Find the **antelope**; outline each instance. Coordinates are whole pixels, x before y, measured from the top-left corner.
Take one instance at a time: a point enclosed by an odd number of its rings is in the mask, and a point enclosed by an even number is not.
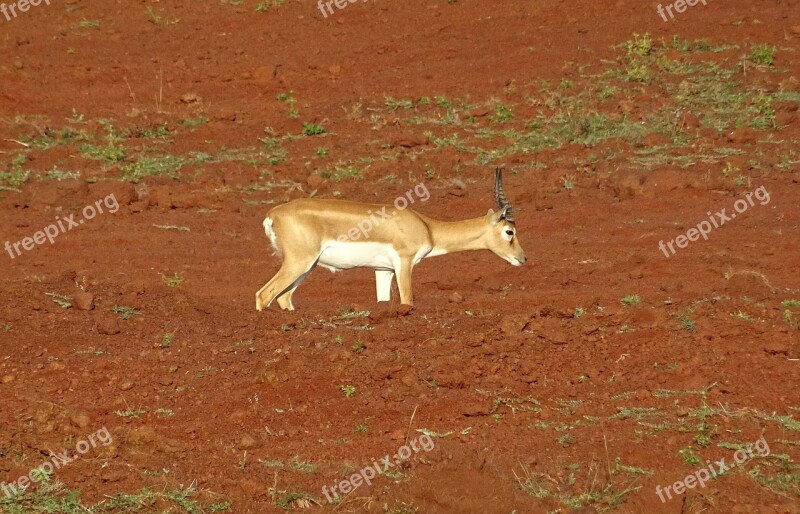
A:
[[[528,260],[517,238],[513,210],[503,190],[502,171],[498,168],[495,174],[495,198],[499,209],[496,213],[491,208],[485,216],[458,221],[438,221],[410,209],[393,210],[387,215],[390,205],[326,199],[297,199],[271,209],[263,222],[265,232],[276,254],[283,259],[280,269],[256,294],[256,308],[259,312],[276,300],[282,309],[295,310],[291,296],[316,264],[333,272],[360,267],[375,269],[377,302],[390,301],[392,280],[396,278],[401,304],[413,305],[412,270],[422,259],[467,250],[488,250],[515,266],[523,265]],[[381,213],[383,221],[371,225],[370,233],[363,232],[365,241],[357,241],[359,235],[353,229],[364,225],[365,220],[375,220],[375,213]]]

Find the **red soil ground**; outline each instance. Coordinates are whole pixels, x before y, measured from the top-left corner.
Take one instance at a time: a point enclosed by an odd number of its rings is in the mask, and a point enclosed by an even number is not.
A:
[[[0,128],[2,242],[14,243],[112,193],[120,210],[105,213],[15,257],[0,255],[0,482],[10,482],[105,426],[113,438],[51,475],[88,505],[115,505],[114,512],[183,511],[163,493],[138,509],[110,495],[186,490],[204,511],[280,512],[282,508],[345,512],[496,513],[580,512],[800,512],[800,429],[798,224],[800,22],[796,2],[702,2],[664,23],[653,2],[515,1],[355,2],[324,18],[312,1],[95,2],[54,0],[0,22]],[[440,220],[479,216],[493,206],[491,176],[499,163],[507,166],[506,186],[529,263],[518,269],[483,251],[426,260],[414,270],[415,309],[409,314],[375,301],[372,271],[313,272],[295,294],[296,312],[254,311],[254,294],[279,268],[260,224],[271,205],[306,195],[387,203],[422,181],[432,193],[417,209]],[[321,491],[421,435],[433,431],[434,449],[413,454],[400,472],[374,479],[331,507]],[[655,492],[721,457],[731,462],[737,446],[763,437],[771,451],[663,503]],[[762,186],[770,194],[709,235],[665,258],[657,243],[669,241]],[[662,70],[709,62],[730,70],[745,103],[717,115],[727,90],[709,81],[710,98],[690,88],[700,69],[673,76]],[[515,134],[561,123],[580,135],[512,151]],[[587,113],[618,121],[641,135],[598,137]],[[646,32],[652,36],[653,53],[636,57],[623,44]],[[719,51],[680,51],[672,38],[706,41]],[[653,77],[639,81],[619,78],[640,58]],[[656,114],[674,122],[670,136],[648,129]],[[760,43],[774,48],[774,64],[751,58]],[[710,127],[710,116],[739,116],[747,120]],[[326,134],[302,136],[305,122],[321,125]],[[115,305],[137,309],[130,317],[113,312]]]

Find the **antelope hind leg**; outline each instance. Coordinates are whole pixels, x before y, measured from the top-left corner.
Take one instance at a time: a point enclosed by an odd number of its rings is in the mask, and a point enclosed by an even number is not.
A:
[[[389,270],[375,270],[376,285],[377,301],[380,302],[391,301],[391,287],[394,276],[394,272]]]

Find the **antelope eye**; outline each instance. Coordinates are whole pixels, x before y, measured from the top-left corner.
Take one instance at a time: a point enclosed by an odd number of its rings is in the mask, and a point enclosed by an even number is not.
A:
[[[515,233],[511,230],[506,230],[505,233],[510,236],[513,236],[514,234]]]

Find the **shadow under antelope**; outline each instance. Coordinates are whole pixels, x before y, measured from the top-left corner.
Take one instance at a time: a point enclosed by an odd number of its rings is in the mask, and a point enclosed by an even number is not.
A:
[[[294,310],[292,295],[314,266],[319,265],[334,272],[359,267],[375,269],[377,302],[390,301],[392,280],[396,278],[402,304],[413,305],[412,282],[412,268],[424,258],[470,250],[488,250],[515,266],[524,264],[527,258],[516,236],[513,210],[504,193],[501,170],[497,169],[495,175],[495,196],[499,211],[489,209],[485,216],[457,221],[438,221],[410,209],[393,211],[380,222],[374,225],[362,241],[353,241],[345,234],[379,212],[385,212],[393,206],[338,200],[314,199],[297,199],[271,209],[262,224],[276,252],[283,260],[280,270],[256,293],[256,309],[260,311],[276,300],[282,309]]]

